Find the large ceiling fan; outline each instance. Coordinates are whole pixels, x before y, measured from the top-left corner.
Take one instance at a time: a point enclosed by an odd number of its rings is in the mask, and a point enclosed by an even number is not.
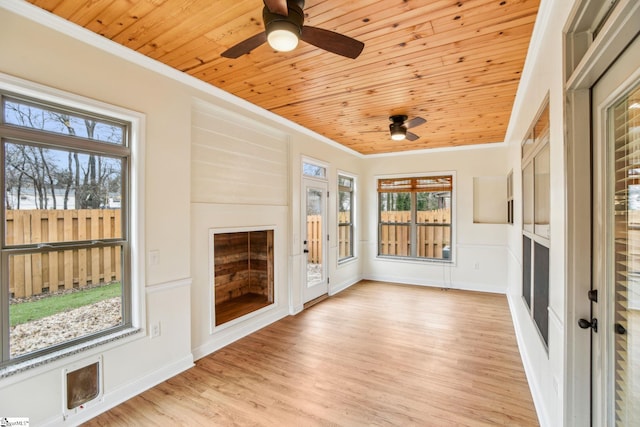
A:
[[[328,30],[304,25],[304,0],[264,0],[263,19],[266,31],[255,35],[235,45],[221,54],[224,57],[235,59],[250,52],[267,41],[276,51],[291,51],[297,46],[299,39],[330,52],[354,59],[358,57],[364,48],[364,43],[344,35]]]

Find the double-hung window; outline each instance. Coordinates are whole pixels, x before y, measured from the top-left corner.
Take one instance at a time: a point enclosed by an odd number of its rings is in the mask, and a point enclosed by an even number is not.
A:
[[[433,260],[452,260],[452,215],[453,174],[440,175],[377,179],[379,216],[378,227],[378,256]]]
[[[353,177],[341,174],[338,174],[338,243],[339,247],[338,262],[344,261],[354,257],[354,201],[355,181]]]
[[[7,92],[0,92],[0,126],[2,181],[1,239],[0,346],[1,354],[0,367],[23,361],[131,327],[130,182],[131,155],[130,146],[131,122],[100,115]]]

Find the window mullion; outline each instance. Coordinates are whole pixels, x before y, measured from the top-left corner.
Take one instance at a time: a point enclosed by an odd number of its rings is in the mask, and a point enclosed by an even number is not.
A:
[[[3,284],[7,284],[7,287],[4,286],[0,287],[0,336],[0,357],[1,355],[0,366],[10,360],[10,350],[9,346],[10,338],[9,298],[8,286],[9,282],[8,255],[5,251],[1,251],[0,256],[0,279]]]
[[[417,194],[415,190],[411,192],[411,210],[410,239],[410,253],[411,257],[417,257]]]
[[[89,139],[77,136],[62,135],[25,128],[16,127],[0,123],[0,136],[6,139],[35,146],[40,146],[45,148],[56,147],[63,145],[67,148],[81,151],[91,153],[117,157],[128,156],[130,152],[129,148],[124,146],[104,143],[102,141]]]

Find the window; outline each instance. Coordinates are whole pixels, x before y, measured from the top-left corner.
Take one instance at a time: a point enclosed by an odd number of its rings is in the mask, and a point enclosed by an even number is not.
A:
[[[523,199],[522,203],[523,215],[523,280],[522,295],[545,346],[548,342],[549,267],[550,231],[550,180],[549,111],[547,100],[522,145],[522,189]]]
[[[326,178],[326,168],[322,166],[306,162],[303,162],[303,174],[304,176],[320,178]]]
[[[453,187],[453,175],[439,175],[404,178],[386,178],[378,180],[379,227],[378,234],[378,255],[405,258],[439,260],[452,260],[452,235],[451,206]]]
[[[513,182],[513,171],[510,171],[507,177],[507,207],[506,205],[507,213],[507,223],[513,225],[514,223],[514,205]]]
[[[344,261],[354,257],[354,225],[353,220],[354,210],[354,198],[355,182],[353,177],[339,174],[338,179],[338,243],[339,247],[338,254],[338,261]]]
[[[130,212],[131,122],[0,91],[0,129],[3,193],[2,227],[0,232],[1,248],[0,341],[1,354],[0,367],[20,362],[128,328],[132,323],[131,307]]]

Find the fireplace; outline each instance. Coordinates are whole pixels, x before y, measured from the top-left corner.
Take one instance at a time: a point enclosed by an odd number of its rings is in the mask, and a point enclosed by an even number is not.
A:
[[[251,230],[228,231],[217,231],[212,232],[213,264],[213,290],[215,321],[216,327],[255,312],[274,303],[274,229]]]

